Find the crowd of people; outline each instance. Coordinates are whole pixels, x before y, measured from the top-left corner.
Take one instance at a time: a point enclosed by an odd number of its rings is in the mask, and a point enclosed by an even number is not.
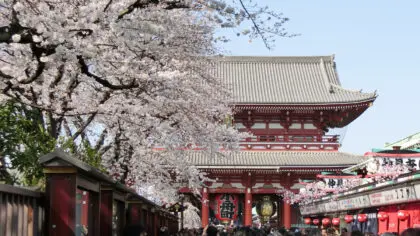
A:
[[[261,227],[263,228],[249,227],[219,228],[215,226],[207,226],[206,228],[196,229],[183,229],[173,236],[376,236],[375,234],[367,232],[363,233],[360,231],[356,231],[348,232],[345,228],[341,229],[341,232],[334,228],[327,228],[323,229],[315,228],[293,228],[289,229],[281,228]],[[124,236],[147,236],[146,228],[139,226],[127,226]],[[420,228],[409,228],[402,232],[400,236],[420,236]],[[159,236],[172,236],[164,226],[159,232]],[[386,232],[378,236],[399,236],[398,233]]]

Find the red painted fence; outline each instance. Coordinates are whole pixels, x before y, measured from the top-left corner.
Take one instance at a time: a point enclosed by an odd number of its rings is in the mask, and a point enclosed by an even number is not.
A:
[[[141,224],[146,227],[149,236],[158,236],[160,227],[166,227],[171,235],[178,231],[178,217],[147,199],[139,195],[133,190],[121,184],[94,168],[62,151],[58,150],[40,158],[40,162],[43,166],[46,177],[46,193],[36,192],[21,188],[0,184],[0,236],[77,236],[81,235],[98,236],[122,236],[126,225]]]

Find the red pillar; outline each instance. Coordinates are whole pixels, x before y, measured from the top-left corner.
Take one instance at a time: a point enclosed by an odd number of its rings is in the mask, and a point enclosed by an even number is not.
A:
[[[203,188],[202,197],[202,207],[201,211],[202,223],[202,227],[206,227],[209,223],[209,203],[208,190],[207,188]]]
[[[154,235],[157,236],[158,236],[160,226],[159,221],[159,211],[155,210],[154,217]]]
[[[113,191],[110,189],[101,189],[100,194],[100,214],[99,220],[100,218],[100,234],[104,236],[111,236],[112,234],[112,223],[113,211],[112,213],[113,207]]]
[[[247,188],[245,194],[245,204],[244,221],[244,226],[252,226],[252,193],[251,188]]]
[[[145,225],[147,225],[147,234],[149,235],[153,235],[153,229],[152,224],[153,220],[152,219],[152,215],[150,206],[147,206],[146,214]]]
[[[282,204],[280,200],[278,200],[277,203],[277,226],[280,227],[284,225],[283,219],[282,214],[283,216]]]
[[[48,235],[73,236],[75,231],[76,195],[77,184],[76,181],[76,170],[71,169],[65,173],[56,172],[58,173],[49,172],[45,171],[47,180],[46,192],[47,204],[46,214],[48,227],[46,231]]]
[[[130,212],[129,217],[130,215],[128,223],[129,222],[131,224],[140,224],[142,221],[142,207],[141,202],[131,202],[127,205],[129,205]]]
[[[289,204],[285,201],[283,203],[283,218],[284,226],[287,230],[288,229],[291,227],[291,205]]]

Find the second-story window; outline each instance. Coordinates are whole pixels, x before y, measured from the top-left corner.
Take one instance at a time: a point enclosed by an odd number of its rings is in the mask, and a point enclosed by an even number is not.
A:
[[[296,122],[292,123],[289,127],[289,129],[301,129],[302,128],[302,124],[300,123],[294,123]]]
[[[310,123],[304,123],[304,129],[312,129],[310,130],[314,129],[318,129],[317,128],[314,124]]]
[[[251,128],[252,129],[266,129],[266,123],[264,122],[256,122],[256,124],[255,122]]]
[[[270,122],[269,125],[269,129],[283,129],[283,127],[280,123],[280,121],[278,122]]]
[[[239,123],[235,123],[235,128],[239,130],[241,129],[245,129],[246,128],[243,124],[242,122],[237,122]]]

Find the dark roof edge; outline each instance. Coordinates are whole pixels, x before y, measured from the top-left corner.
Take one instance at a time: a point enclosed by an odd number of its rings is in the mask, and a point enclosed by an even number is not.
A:
[[[87,164],[82,161],[72,157],[71,155],[60,148],[57,148],[52,152],[40,157],[39,162],[42,165],[44,165],[56,158],[64,161],[82,171],[86,175],[95,178],[104,182],[112,185],[116,187],[117,189],[136,194],[135,191],[121,184],[117,181],[115,181],[111,178],[97,169]]]
[[[158,208],[163,208],[159,206],[155,203],[148,199],[140,195],[134,190],[122,184],[117,181],[115,181],[107,175],[103,173],[97,169],[85,163],[84,162],[73,157],[71,155],[60,148],[57,148],[52,152],[45,155],[39,158],[39,163],[42,165],[46,164],[52,160],[57,158],[64,161],[80,170],[83,174],[97,179],[113,186],[118,190],[123,191],[127,193],[132,197],[139,199],[144,202],[153,205]]]
[[[317,107],[332,106],[330,107],[339,106],[346,106],[357,105],[365,103],[374,102],[378,96],[377,94],[372,93],[373,95],[371,98],[357,101],[346,102],[326,103],[240,103],[240,102],[232,104],[232,106],[280,106],[278,107],[285,106],[294,106],[298,107],[299,106]]]
[[[324,153],[333,154],[342,154],[350,156],[357,157],[365,158],[367,156],[363,155],[346,152],[343,152],[335,150],[310,150],[312,151],[304,150],[272,150],[268,151],[256,150],[239,150],[237,151],[226,151],[229,154],[242,153],[296,153],[315,154],[326,154]],[[205,152],[207,153],[205,150],[188,150],[195,153],[201,152]],[[224,151],[226,150],[220,150],[220,152],[226,152]],[[211,153],[209,152],[208,152],[209,155]]]
[[[0,192],[15,194],[26,196],[35,197],[40,197],[44,195],[44,193],[39,191],[32,190],[22,187],[18,186],[14,186],[6,184],[0,184]]]
[[[209,165],[195,165],[195,167],[200,168],[208,168],[233,169],[268,169],[272,170],[273,169],[281,171],[282,169],[293,168],[299,169],[302,168],[343,168],[358,164],[359,163],[348,163],[350,164],[334,165],[295,165],[291,166],[285,165],[255,165],[249,166],[251,165]]]

